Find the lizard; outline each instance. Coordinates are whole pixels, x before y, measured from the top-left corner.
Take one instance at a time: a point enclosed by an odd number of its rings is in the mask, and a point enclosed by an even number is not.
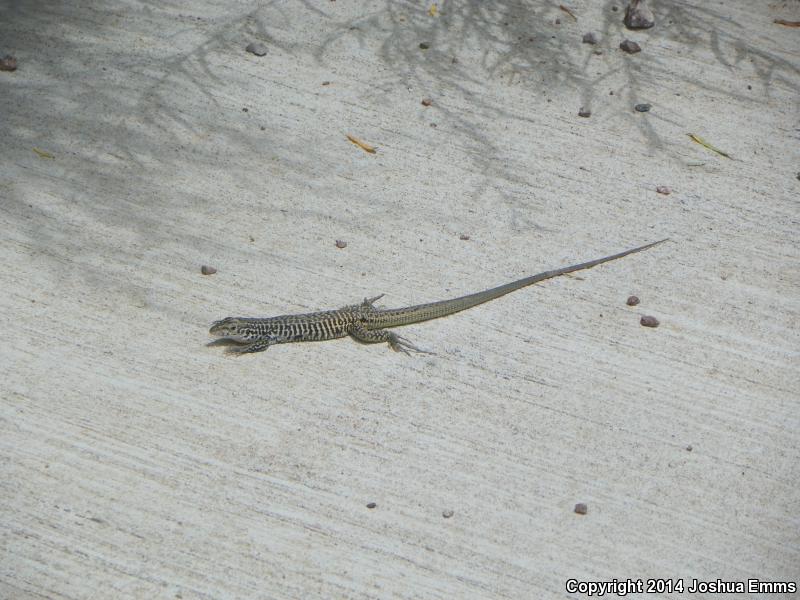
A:
[[[229,348],[229,352],[240,353],[260,352],[276,344],[293,342],[330,340],[349,336],[362,343],[387,343],[391,349],[409,354],[409,350],[422,353],[430,353],[416,347],[406,339],[387,329],[444,317],[480,305],[522,288],[545,280],[594,267],[650,248],[667,240],[665,239],[601,258],[582,263],[547,271],[479,292],[451,299],[400,308],[383,309],[373,306],[384,294],[370,298],[366,298],[360,303],[333,310],[262,318],[228,317],[213,323],[208,333],[218,338],[216,342],[226,341],[236,344]]]

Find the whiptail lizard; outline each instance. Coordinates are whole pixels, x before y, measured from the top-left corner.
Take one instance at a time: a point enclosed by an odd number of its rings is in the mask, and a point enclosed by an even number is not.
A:
[[[452,299],[395,309],[381,309],[374,307],[374,303],[384,295],[364,299],[362,303],[348,306],[335,310],[262,318],[229,317],[213,323],[209,333],[223,340],[239,343],[230,348],[230,352],[247,353],[264,351],[271,345],[292,342],[329,340],[349,336],[363,343],[387,342],[394,351],[407,351],[426,352],[414,346],[409,341],[386,328],[407,325],[450,315],[492,300],[522,288],[544,280],[593,267],[652,247],[667,240],[652,243],[588,262],[544,272],[480,292]]]

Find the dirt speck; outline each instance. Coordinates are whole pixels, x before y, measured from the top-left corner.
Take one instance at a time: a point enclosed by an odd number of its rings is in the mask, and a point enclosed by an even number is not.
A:
[[[267,54],[267,49],[265,45],[261,43],[256,42],[252,42],[246,46],[246,51],[259,57],[263,56]]]

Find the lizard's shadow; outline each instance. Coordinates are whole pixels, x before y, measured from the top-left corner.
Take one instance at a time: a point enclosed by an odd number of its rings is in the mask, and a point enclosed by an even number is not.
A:
[[[206,347],[235,347],[247,345],[246,343],[241,343],[231,339],[227,338],[219,338],[221,339],[216,339],[207,343]]]

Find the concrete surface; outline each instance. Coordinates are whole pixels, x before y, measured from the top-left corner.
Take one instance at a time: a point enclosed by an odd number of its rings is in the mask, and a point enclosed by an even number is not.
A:
[[[587,598],[566,590],[566,582],[620,579],[797,580],[800,572],[798,246],[800,32],[772,20],[800,20],[798,2],[657,2],[655,28],[640,33],[623,30],[621,2],[570,1],[577,23],[554,2],[445,2],[432,17],[426,3],[326,1],[210,3],[132,0],[116,3],[0,3],[0,53],[18,57],[17,72],[0,72],[0,273],[3,343],[0,598]],[[228,315],[271,315],[335,307],[385,292],[385,307],[446,298],[665,237],[672,242],[574,277],[554,280],[453,317],[405,328],[401,333],[437,355],[411,358],[351,341],[286,345],[237,360],[206,344],[209,322]],[[625,37],[640,42],[643,52],[627,56],[617,48]],[[727,159],[691,141],[694,133],[733,156]],[[373,156],[347,141],[347,133],[378,147]],[[243,51],[254,40],[268,45],[263,59]],[[656,330],[638,325],[646,313],[662,321]],[[579,43],[586,31],[598,32],[597,47]],[[199,274],[202,263],[219,269],[213,277]],[[641,101],[653,104],[649,114],[632,111]],[[572,512],[577,501],[589,505],[584,517]],[[639,307],[625,306],[629,294],[641,296]]]

